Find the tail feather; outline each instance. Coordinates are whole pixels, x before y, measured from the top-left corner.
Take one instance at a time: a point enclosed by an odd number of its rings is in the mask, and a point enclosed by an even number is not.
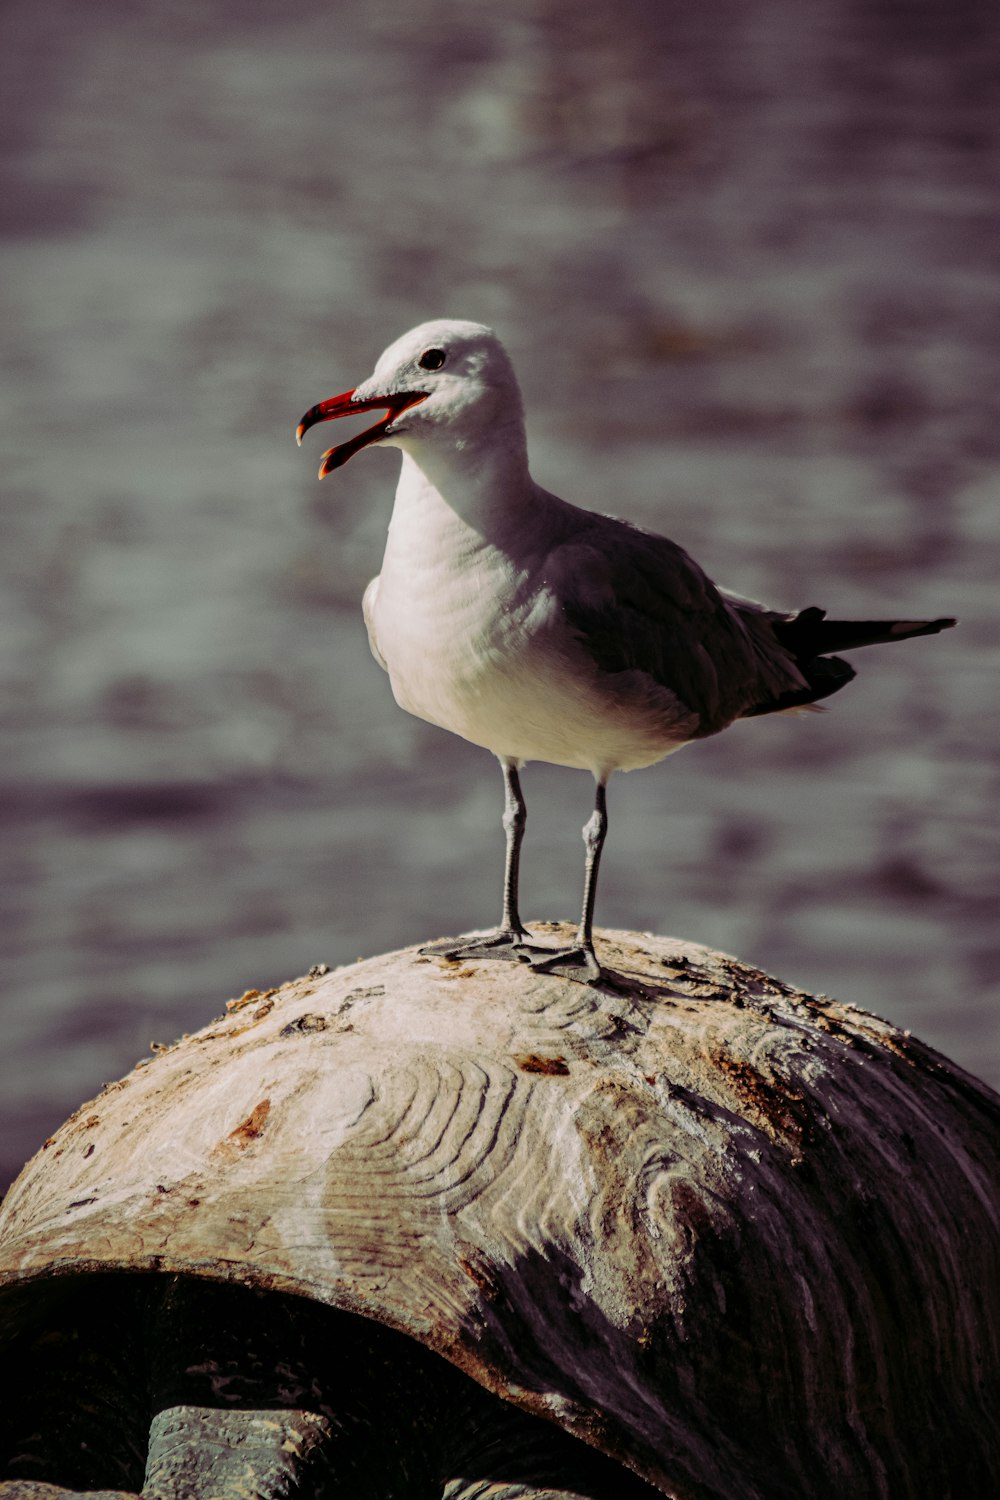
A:
[[[829,653],[938,633],[957,624],[955,618],[945,617],[930,621],[848,621],[826,620],[824,610],[811,606],[791,619],[771,619],[772,630],[780,643],[794,657],[796,665],[808,684],[806,688],[792,690],[744,711],[743,718],[805,707],[836,692],[854,678],[856,672],[849,663]]]

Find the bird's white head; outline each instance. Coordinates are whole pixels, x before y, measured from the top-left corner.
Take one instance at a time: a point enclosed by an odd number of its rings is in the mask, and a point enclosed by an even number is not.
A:
[[[417,455],[429,447],[474,458],[477,453],[502,447],[519,454],[524,450],[522,405],[517,381],[507,352],[491,328],[471,321],[440,319],[421,324],[396,340],[380,357],[371,376],[351,390],[313,406],[301,419],[297,434],[299,443],[307,430],[318,423],[374,409],[386,410],[385,418],[325,454],[319,472],[321,478],[369,445],[396,446]]]

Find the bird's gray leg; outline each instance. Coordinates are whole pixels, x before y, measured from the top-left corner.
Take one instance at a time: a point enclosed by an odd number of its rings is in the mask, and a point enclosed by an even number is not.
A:
[[[503,900],[501,924],[495,933],[464,943],[456,941],[438,943],[420,948],[421,953],[454,959],[469,958],[497,958],[530,961],[534,953],[542,955],[552,951],[530,942],[531,935],[521,922],[518,905],[520,854],[526,823],[526,806],[522,792],[516,762],[501,758],[500,763],[504,778],[505,801],[502,821],[506,842]]]
[[[606,779],[600,779],[597,783],[594,811],[582,831],[586,850],[584,890],[581,919],[574,947],[529,959],[532,967],[540,971],[561,973],[571,977],[582,977],[589,981],[600,979],[602,973],[594,952],[592,931],[599,866],[608,826],[606,799]]]
[[[595,808],[583,831],[586,852],[584,893],[580,929],[577,937],[581,947],[593,954],[592,930],[599,866],[608,826],[606,802],[606,782],[599,781],[596,788]]]
[[[505,802],[502,824],[506,840],[502,917],[497,937],[508,934],[521,939],[529,936],[520,919],[518,905],[520,854],[526,823],[526,806],[521,789],[517,766],[514,762],[503,760],[501,766],[504,778]]]

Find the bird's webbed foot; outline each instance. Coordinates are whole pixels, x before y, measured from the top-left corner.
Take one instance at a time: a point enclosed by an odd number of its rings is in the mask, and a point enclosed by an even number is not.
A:
[[[550,973],[587,983],[597,982],[604,977],[591,944],[587,943],[556,950],[538,951],[538,956],[525,955],[524,959],[535,972]]]
[[[468,959],[496,959],[519,962],[532,963],[534,955],[543,956],[550,954],[553,950],[532,942],[530,933],[522,927],[501,927],[494,933],[467,939],[453,939],[422,946],[419,950],[421,955],[441,957],[453,961]]]

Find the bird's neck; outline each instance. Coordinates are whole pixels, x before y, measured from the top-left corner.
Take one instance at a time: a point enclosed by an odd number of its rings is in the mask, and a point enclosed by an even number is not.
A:
[[[530,507],[536,488],[530,476],[523,428],[518,424],[508,432],[491,431],[489,442],[448,443],[428,442],[401,444],[403,456],[393,518],[393,527],[420,527],[429,531],[463,529],[479,534],[485,541],[503,545],[504,536]]]

